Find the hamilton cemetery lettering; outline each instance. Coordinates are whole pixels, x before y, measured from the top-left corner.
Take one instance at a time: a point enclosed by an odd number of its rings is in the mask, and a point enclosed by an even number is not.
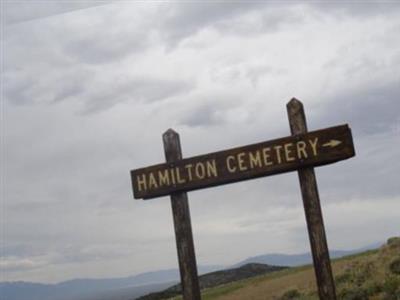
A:
[[[276,145],[272,147],[266,147],[253,151],[244,151],[234,155],[228,155],[225,160],[225,168],[229,173],[233,173],[258,168],[262,168],[273,165],[297,160],[306,159],[310,156],[317,156],[317,150],[318,137],[311,140],[291,142],[280,145]],[[160,188],[158,187],[169,186],[202,180],[207,178],[218,177],[218,170],[215,158],[204,162],[188,163],[181,167],[176,167],[160,170],[157,172],[142,173],[141,175],[136,175],[136,181],[139,192]]]
[[[270,175],[291,171],[304,167],[323,165],[354,156],[354,151],[350,128],[346,125],[341,125],[296,136],[292,136],[208,154],[180,160],[173,163],[165,163],[131,171],[132,184],[135,198],[151,198],[166,195],[178,191],[187,191]]]

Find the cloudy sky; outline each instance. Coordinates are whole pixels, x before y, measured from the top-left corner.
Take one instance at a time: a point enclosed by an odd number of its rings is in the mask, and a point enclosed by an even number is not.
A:
[[[304,102],[310,130],[348,123],[352,127],[357,157],[316,169],[329,245],[330,249],[352,249],[382,241],[400,233],[400,190],[399,186],[400,148],[400,5],[395,2],[300,2],[246,2],[76,1],[2,1],[1,116],[1,281],[21,280],[53,282],[80,277],[110,277],[131,275],[146,271],[178,267],[170,203],[168,196],[147,201],[133,200],[129,170],[164,162],[161,134],[171,127],[180,133],[184,157],[191,156],[290,135],[285,104],[294,96]],[[294,253],[310,251],[297,173],[280,175],[189,193],[193,229],[198,263],[202,265],[234,263],[249,256],[275,252]]]

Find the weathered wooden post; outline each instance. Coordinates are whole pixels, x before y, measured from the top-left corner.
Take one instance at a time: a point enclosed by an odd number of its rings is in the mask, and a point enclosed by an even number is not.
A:
[[[175,192],[170,194],[175,232],[181,281],[183,298],[185,300],[201,300],[198,278],[197,269],[194,246],[191,223],[187,192]],[[166,160],[170,167],[174,168],[174,163],[182,159],[182,154],[179,136],[176,132],[170,129],[163,134],[163,141]]]
[[[319,296],[321,300],[336,300],[335,284],[332,273],[327,243],[319,197],[314,169],[312,166],[298,169],[298,173],[303,201],[313,259],[318,288]],[[303,104],[297,99],[293,98],[287,105],[288,116],[292,135],[299,135],[307,133],[307,127]]]

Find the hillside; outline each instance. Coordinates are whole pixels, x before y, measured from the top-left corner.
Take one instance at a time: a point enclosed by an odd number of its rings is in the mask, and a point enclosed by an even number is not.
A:
[[[366,300],[370,299],[395,300],[400,300],[400,237],[389,239],[387,243],[377,250],[372,250],[338,259],[334,260],[332,265],[337,288],[338,299],[347,300]],[[209,300],[214,299],[223,300],[238,300],[247,299],[258,300],[277,299],[281,300],[296,299],[309,300],[318,299],[313,268],[311,265],[300,267],[292,268],[253,278],[223,285],[213,288],[205,289],[202,294],[202,300]],[[173,299],[180,299],[179,296]]]
[[[114,300],[127,300],[171,287],[168,296],[173,297],[179,294],[179,286],[170,287],[179,280],[179,270],[173,269],[146,273],[120,278],[86,279],[76,279],[53,284],[43,284],[27,282],[0,282],[0,296],[7,300]],[[305,281],[311,287],[313,283],[313,273],[310,267],[299,267],[284,271],[276,271],[276,275],[253,277],[265,273],[261,265],[284,265],[289,266],[310,263],[311,258],[310,254],[296,254],[292,255],[278,254],[266,254],[248,258],[227,269],[220,266],[199,266],[199,273],[204,274],[212,271],[209,275],[200,277],[200,283],[204,291],[203,299],[217,299],[225,295],[229,295],[227,300],[233,292],[245,291],[248,284],[260,281],[262,286],[265,280],[273,280],[266,283],[271,288],[267,291],[279,296],[284,291],[291,287],[303,291],[300,287],[292,284],[288,287],[279,281],[282,276],[285,281],[301,282]],[[374,251],[361,254],[334,261],[334,269],[339,268],[335,266],[350,259],[372,255]],[[350,253],[359,252],[359,250],[345,251],[334,251],[330,252],[332,257]],[[237,268],[250,263],[253,268]],[[253,279],[242,280],[252,276]],[[223,271],[214,272],[214,271],[224,269]],[[235,269],[232,274],[228,273]]]
[[[205,289],[233,282],[260,275],[287,269],[287,267],[273,266],[261,264],[249,264],[236,268],[218,271],[199,276],[199,283],[201,289]],[[165,299],[177,296],[181,293],[181,285],[179,284],[157,293],[153,293],[136,299],[145,300],[152,300]]]

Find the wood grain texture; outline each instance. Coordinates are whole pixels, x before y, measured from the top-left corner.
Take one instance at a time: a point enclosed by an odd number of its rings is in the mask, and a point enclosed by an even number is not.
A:
[[[315,174],[313,167],[307,167],[298,170],[298,174],[307,224],[309,237],[312,253],[315,273],[317,281],[319,296],[320,300],[335,300],[336,296],[335,285],[332,273],[330,260],[322,213]],[[307,128],[306,119],[302,103],[294,97],[287,105],[288,116],[292,135],[303,134],[307,132]]]
[[[178,192],[170,194],[171,201],[178,257],[183,296],[183,300],[201,300],[198,278],[197,267],[194,246],[191,224],[191,220],[187,194],[186,192]],[[165,156],[167,163],[174,163],[182,159],[181,145],[180,144],[179,135],[171,129],[163,134],[163,140]]]

